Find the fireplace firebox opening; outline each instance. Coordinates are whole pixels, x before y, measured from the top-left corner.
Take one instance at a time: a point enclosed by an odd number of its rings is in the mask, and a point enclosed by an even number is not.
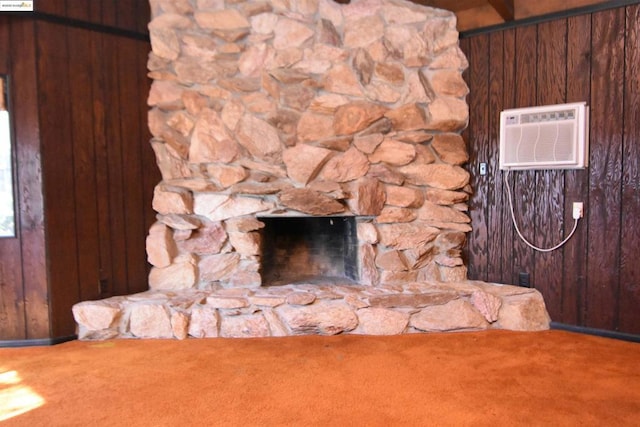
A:
[[[259,219],[266,225],[262,228],[261,249],[262,258],[261,265],[262,285],[269,286],[304,283],[319,284],[358,284],[358,244],[355,217],[263,217]]]

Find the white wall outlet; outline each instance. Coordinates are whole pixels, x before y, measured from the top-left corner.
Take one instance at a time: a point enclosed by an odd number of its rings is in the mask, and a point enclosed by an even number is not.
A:
[[[583,217],[584,213],[583,208],[584,210],[583,203],[584,202],[574,202],[573,205],[573,218],[575,219],[579,219]]]

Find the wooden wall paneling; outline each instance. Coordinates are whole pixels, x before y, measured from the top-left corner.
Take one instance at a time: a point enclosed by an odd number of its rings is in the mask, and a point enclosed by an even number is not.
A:
[[[109,211],[111,247],[111,290],[114,295],[127,295],[127,272],[126,243],[124,200],[125,187],[122,152],[123,139],[120,121],[122,114],[120,110],[120,105],[129,99],[129,95],[121,92],[120,83],[119,63],[121,54],[118,37],[111,35],[104,35],[104,62],[107,73],[105,77],[106,132],[109,184],[107,189],[109,200]],[[126,98],[121,101],[121,97]]]
[[[91,39],[90,57],[93,70],[92,89],[93,136],[95,151],[95,182],[96,186],[97,222],[99,246],[99,287],[101,297],[107,297],[112,295],[113,273],[111,246],[112,239],[110,221],[110,195],[109,144],[107,137],[107,109],[108,95],[107,80],[112,71],[107,68],[105,42],[106,35],[96,32]]]
[[[69,54],[68,71],[70,83],[69,91],[70,101],[70,114],[72,118],[72,136],[73,164],[76,219],[77,246],[78,250],[77,261],[78,265],[80,300],[96,299],[99,295],[100,246],[99,241],[97,195],[102,190],[96,186],[96,154],[94,144],[93,103],[94,94],[92,89],[93,67],[91,59],[92,38],[96,36],[91,31],[69,27],[67,31],[67,43]]]
[[[593,102],[591,108],[591,137],[590,188],[589,205],[587,209],[589,233],[588,260],[587,319],[590,326],[603,329],[614,330],[616,326],[618,290],[620,275],[620,233],[621,197],[620,190],[622,155],[623,104],[624,54],[624,8],[619,8],[593,14],[592,65],[591,93]]]
[[[16,145],[16,160],[18,220],[18,231],[20,235],[22,265],[15,268],[22,273],[22,287],[24,294],[24,300],[26,339],[49,337],[50,329],[49,306],[45,257],[41,163],[37,102],[35,30],[33,22],[26,20],[13,20],[10,26],[12,43],[11,55],[12,85],[11,95],[14,100],[12,114],[14,121],[14,141]]]
[[[137,0],[118,0],[116,4],[115,4],[117,16],[116,21],[118,27],[124,29],[132,31],[138,31],[138,6],[144,2]]]
[[[489,106],[485,120],[488,124],[488,136],[484,153],[488,164],[485,178],[486,192],[485,206],[487,231],[487,280],[494,282],[504,282],[501,262],[505,248],[505,243],[502,233],[502,218],[498,207],[503,205],[502,176],[499,167],[499,141],[500,113],[503,109],[504,73],[504,37],[502,32],[496,32],[489,35],[489,91],[487,101]]]
[[[501,223],[501,233],[503,241],[503,247],[501,263],[502,277],[502,283],[513,284],[518,284],[518,279],[514,267],[514,241],[518,238],[515,233],[511,215],[506,197],[506,188],[504,185],[504,172],[500,171],[500,176],[503,186],[503,194],[502,205],[494,208],[500,211]],[[516,47],[515,40],[515,29],[512,29],[503,31],[503,50],[504,54],[503,71],[503,109],[512,108],[515,106],[515,97],[517,81],[515,62],[514,60]]]
[[[66,12],[65,16],[69,18],[86,22],[96,22],[92,20],[90,3],[96,0],[66,0]]]
[[[515,94],[515,107],[536,106],[537,50],[537,28],[533,26],[516,28],[515,41],[516,45],[515,58],[516,86],[514,86]],[[510,173],[511,191],[516,219],[519,229],[530,242],[536,244],[535,218],[536,214],[534,206],[537,185],[536,180],[536,173],[532,171],[515,171]],[[531,284],[536,286],[535,255],[532,249],[514,235],[514,260],[515,278],[520,271],[529,273]]]
[[[471,94],[469,100],[470,120],[469,132],[471,139],[469,157],[469,166],[471,170],[471,185],[474,191],[469,202],[469,212],[473,229],[470,233],[469,248],[469,256],[470,276],[480,280],[487,280],[487,233],[486,212],[487,202],[486,198],[487,176],[480,176],[477,172],[479,162],[487,161],[488,131],[487,121],[489,113],[486,101],[489,91],[489,35],[471,38],[470,43],[469,67],[471,79],[469,83]]]
[[[147,283],[145,257],[145,239],[147,232],[145,228],[143,199],[143,177],[141,153],[141,147],[144,142],[140,130],[146,121],[139,114],[138,99],[132,101],[131,94],[138,94],[138,74],[139,74],[136,45],[137,41],[120,38],[119,43],[120,58],[118,72],[120,90],[122,94],[119,107],[120,113],[122,145],[121,149],[124,186],[124,211],[126,216],[125,229],[127,267],[127,289],[129,293],[147,289]]]
[[[563,103],[566,97],[567,22],[563,19],[539,24],[537,75],[537,104],[542,105]],[[534,205],[536,228],[538,237],[537,242],[542,248],[550,248],[558,244],[571,229],[573,222],[571,218],[572,211],[565,212],[564,195],[564,170],[549,170],[547,171],[538,171],[536,175],[537,188]],[[551,318],[557,320],[561,318],[562,308],[562,297],[563,269],[562,248],[549,252],[537,252],[535,258],[536,283],[538,289],[542,292]]]
[[[150,3],[147,1],[137,3],[138,9],[136,16],[137,20],[137,27],[134,29],[140,33],[148,34],[148,25],[151,19],[150,16],[151,12],[150,11]]]
[[[90,22],[102,25],[103,23],[103,0],[89,0],[86,5],[88,12],[88,18]],[[70,0],[68,1],[74,1]]]
[[[118,17],[117,13],[119,0],[100,0],[102,7],[102,25],[108,26],[117,27],[118,23],[117,21]]]
[[[24,293],[21,267],[22,263],[19,234],[19,227],[16,227],[16,237],[0,238],[0,339],[26,339]],[[12,45],[9,20],[9,16],[0,16],[0,52],[9,52]],[[10,54],[0,55],[0,74],[8,75],[9,79],[6,83],[7,88],[11,90],[12,77],[9,60]],[[19,225],[19,212],[16,212],[15,223]],[[15,160],[13,165],[15,177],[17,175]],[[9,105],[10,117],[13,120],[13,112]],[[12,145],[15,154],[15,134]],[[14,201],[17,194],[14,189]],[[7,98],[11,95],[10,91]]]
[[[562,314],[559,321],[572,325],[584,324],[587,251],[587,221],[588,211],[585,211],[585,216],[581,219],[575,234],[564,247],[563,253],[564,263],[563,267]],[[591,55],[591,15],[581,15],[568,18],[567,23],[567,54],[566,67],[567,77],[566,102],[587,102],[592,109],[590,97]],[[589,169],[565,171],[565,186],[564,190],[565,212],[572,212],[572,203],[580,201],[584,203],[584,207],[588,209],[589,183]]]
[[[40,142],[40,125],[38,108],[38,97],[35,25],[33,21],[25,19],[11,21],[12,59],[12,98],[17,102],[13,102],[14,139],[16,143],[17,187],[19,214],[19,229],[21,245],[22,273],[26,322],[26,339],[36,339],[50,337],[49,295],[47,277],[44,223],[44,212],[42,162]]]
[[[73,335],[74,329],[69,318],[69,310],[72,304],[79,301],[77,225],[75,184],[74,175],[74,154],[71,111],[70,86],[68,65],[71,59],[67,47],[67,27],[43,22],[37,23],[39,101],[45,202],[46,239],[50,293],[52,332],[54,336]]]
[[[38,12],[45,13],[58,16],[66,16],[66,0],[54,0],[36,1],[34,2],[34,10]]]
[[[0,241],[0,340],[17,339],[26,339],[24,296],[22,273],[21,265],[22,261],[20,247],[20,240],[17,238],[2,238]]]
[[[628,6],[626,12],[625,72],[624,101],[624,135],[622,177],[621,258],[621,276],[619,300],[620,304],[619,317],[618,321],[620,329],[630,333],[640,334],[640,268],[638,260],[638,249],[640,245],[640,89],[640,28],[638,24],[640,20],[640,5]]]
[[[503,283],[517,283],[519,271],[529,272],[533,284],[543,293],[553,320],[568,324],[633,333],[640,329],[639,294],[640,266],[635,260],[640,238],[638,227],[640,172],[640,126],[640,98],[638,34],[640,30],[640,4],[556,20],[543,24],[499,31],[503,38],[503,109],[560,102],[586,101],[591,107],[590,167],[586,169],[557,172],[513,172],[511,179],[515,185],[516,215],[525,235],[536,244],[557,243],[562,227],[566,235],[573,223],[571,214],[573,201],[585,202],[585,215],[572,239],[551,257],[537,254],[519,241],[512,226],[506,198],[499,202],[494,193],[493,206],[486,193],[486,199],[473,199],[473,203],[486,204],[486,218],[481,218],[480,229],[488,228],[488,234],[483,236],[476,231],[469,233],[466,251],[470,279],[484,279],[483,273],[498,271],[492,263],[499,262],[503,271]],[[492,144],[490,117],[478,112],[489,105],[489,110],[498,109],[493,93],[500,90],[493,69],[498,52],[492,41],[501,36],[491,34],[490,51],[484,44],[485,35],[478,35],[462,40],[461,47],[472,61],[464,76],[471,89],[468,99],[471,111],[469,127],[465,134],[469,142],[470,155],[477,157],[485,129],[489,129],[488,145]],[[503,246],[503,255],[498,261],[485,253],[480,239],[491,240],[496,233],[502,234],[504,243],[513,242],[513,249]],[[483,67],[474,66],[474,55],[490,56],[488,90],[476,90],[475,82],[487,80]],[[496,216],[502,216],[501,232],[490,229]]]

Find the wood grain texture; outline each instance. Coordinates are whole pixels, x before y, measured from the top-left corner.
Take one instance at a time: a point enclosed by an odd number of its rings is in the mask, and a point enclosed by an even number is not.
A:
[[[66,0],[48,0],[46,1],[34,2],[34,10],[38,12],[45,13],[53,15],[62,16],[66,16]]]
[[[144,71],[138,70],[137,51],[135,43],[119,44],[120,57],[118,72],[118,82],[121,93],[119,109],[121,129],[122,146],[121,151],[122,157],[124,210],[126,216],[125,229],[127,268],[127,294],[148,289],[145,262],[145,239],[147,231],[145,227],[144,214],[143,176],[141,154],[142,144],[147,144],[142,139],[142,133],[140,129],[144,126],[146,117],[140,117],[140,109],[138,103],[131,101],[130,94],[139,99],[137,75]],[[132,70],[138,71],[132,74]]]
[[[470,41],[470,48],[474,53],[469,57],[470,93],[469,101],[470,118],[469,133],[474,136],[470,145],[469,160],[472,177],[470,184],[473,188],[474,192],[469,201],[469,214],[474,228],[469,234],[469,258],[470,274],[480,280],[486,280],[487,274],[487,236],[486,205],[487,181],[486,176],[481,176],[476,172],[480,162],[487,161],[489,107],[486,102],[489,91],[489,36],[473,37]]]
[[[489,74],[488,113],[485,119],[488,124],[488,143],[485,148],[484,153],[487,164],[487,175],[485,176],[486,196],[485,210],[487,229],[487,260],[488,264],[486,280],[494,282],[503,282],[508,279],[503,276],[501,261],[504,255],[504,240],[501,234],[502,222],[501,211],[490,208],[493,206],[501,206],[503,201],[502,175],[499,168],[499,112],[503,110],[503,98],[502,94],[504,85],[504,34],[499,32],[489,35]]]
[[[588,225],[586,221],[587,211],[584,219],[581,220],[575,234],[563,248],[563,282],[562,321],[569,324],[585,325],[586,301],[585,297],[587,254]],[[586,102],[591,106],[590,92],[591,56],[591,15],[583,15],[569,18],[567,22],[567,66],[567,102]],[[585,207],[589,206],[588,200],[589,196],[588,183],[589,174],[588,170],[574,170],[565,172],[565,212],[571,212],[573,202],[583,202]]]
[[[95,33],[91,39],[91,61],[93,66],[92,95],[93,138],[95,146],[95,174],[97,213],[97,223],[99,246],[99,269],[98,273],[100,284],[99,289],[101,298],[111,296],[112,277],[113,273],[111,248],[112,244],[112,236],[110,230],[109,179],[110,175],[108,157],[107,122],[106,118],[107,102],[107,89],[106,84],[107,76],[111,71],[106,67],[105,54],[105,35]]]
[[[625,62],[624,109],[624,129],[622,177],[621,248],[619,310],[618,325],[620,329],[631,333],[640,334],[640,267],[638,260],[638,248],[640,248],[640,91],[640,29],[637,24],[640,20],[640,5],[627,7],[626,16]]]
[[[67,40],[69,51],[73,53],[75,60],[69,63],[70,88],[72,125],[72,134],[74,189],[76,197],[76,224],[78,255],[77,261],[78,265],[80,300],[96,299],[99,295],[99,256],[100,252],[98,226],[97,195],[100,191],[96,184],[96,159],[93,129],[93,97],[92,84],[94,68],[91,59],[91,39],[96,35],[80,29],[69,28],[67,32]]]
[[[622,162],[623,98],[624,64],[624,9],[623,8],[593,14],[592,61],[591,93],[593,102],[591,113],[591,140],[596,142],[591,146],[588,218],[589,236],[588,246],[589,262],[587,269],[588,284],[587,293],[587,322],[597,328],[608,329],[616,329],[618,291],[620,276],[620,221],[621,209],[620,186]]]
[[[563,103],[566,98],[566,55],[567,25],[565,19],[539,24],[538,31],[542,36],[538,40],[537,87],[537,102],[540,106]],[[537,190],[534,209],[538,242],[542,248],[550,248],[560,243],[572,227],[571,219],[567,224],[569,230],[565,230],[564,191],[564,171],[560,170],[536,171]],[[542,293],[545,298],[547,309],[552,319],[560,318],[562,313],[562,285],[563,281],[562,258],[562,250],[536,254],[534,271],[544,273],[544,280],[537,281],[536,286]]]
[[[105,190],[109,198],[109,218],[110,226],[109,230],[112,243],[110,250],[111,254],[111,289],[114,295],[122,295],[127,293],[127,274],[126,243],[124,200],[124,182],[122,166],[123,162],[122,155],[122,136],[119,107],[121,102],[120,98],[125,96],[119,89],[119,75],[120,51],[118,47],[118,40],[116,36],[105,35],[104,42],[105,52],[112,52],[105,57],[105,68],[109,71],[105,77],[106,132],[109,185]]]
[[[501,37],[493,33],[489,55],[491,59],[489,92],[471,93],[470,99],[477,95],[472,108],[483,109],[483,101],[492,110],[499,108],[493,94],[502,96],[503,108],[585,101],[590,105],[590,166],[584,170],[517,172],[513,177],[517,219],[526,236],[539,246],[555,243],[570,230],[573,220],[571,215],[573,202],[584,202],[585,214],[572,238],[562,249],[550,254],[539,254],[524,246],[514,234],[506,201],[497,199],[497,191],[475,202],[486,204],[487,236],[470,233],[467,245],[470,279],[484,279],[482,272],[503,272],[502,283],[517,283],[518,271],[530,272],[533,283],[543,294],[553,320],[574,325],[633,333],[640,332],[640,264],[636,261],[639,244],[640,190],[640,97],[639,64],[640,4],[585,15],[559,19],[542,24],[500,31],[503,48],[503,82],[498,84],[498,67],[492,63],[499,57],[498,48],[492,44]],[[484,123],[473,123],[483,118],[483,114],[471,114],[468,135],[470,149],[476,153],[497,150],[495,138],[475,134],[475,129],[491,129],[490,118]],[[473,253],[485,247],[477,239],[493,240],[496,232],[506,245],[488,251],[502,251],[502,255]],[[461,48],[472,58],[477,55],[487,56],[486,46],[473,40],[479,35],[467,39]],[[482,70],[470,67],[464,76],[469,83],[486,78]],[[499,230],[490,228],[498,215],[502,218]]]
[[[22,287],[20,242],[19,231],[15,237],[6,237],[0,238],[0,336],[5,336],[9,339],[24,339],[26,335],[25,323],[24,296]],[[0,16],[0,50],[7,51],[11,48],[11,35],[9,29],[9,19],[5,16]],[[0,59],[0,85],[11,85],[11,79],[5,77],[9,77],[11,73],[8,55],[2,55]],[[1,90],[0,94],[3,98],[1,102],[4,106],[5,97],[8,101],[8,94]],[[10,118],[13,118],[13,111],[10,110]],[[19,223],[19,216],[14,220]],[[13,142],[11,147],[15,150]],[[15,161],[13,167],[15,173]]]
[[[100,1],[98,0],[89,1],[87,0],[65,0],[66,8],[64,15],[69,18],[87,22],[92,22],[91,11],[91,3]]]
[[[9,53],[0,57],[0,69],[20,77],[13,80],[12,94],[21,101],[15,104],[17,174],[19,217],[19,239],[0,239],[0,339],[37,339],[72,335],[76,329],[70,308],[78,301],[147,289],[147,268],[144,241],[151,222],[151,195],[159,174],[149,142],[146,120],[146,102],[149,86],[146,76],[146,56],[150,49],[149,43],[124,36],[14,16],[0,17],[0,49]],[[78,3],[58,1],[44,7],[48,12],[78,19],[103,19],[105,10],[114,11],[113,19],[126,11],[112,2],[98,0],[99,8],[79,0]],[[143,185],[144,169],[153,166],[149,181]],[[142,152],[150,155],[152,160],[143,160]]]
[[[506,196],[506,187],[504,184],[504,172],[500,172],[503,188],[503,201],[501,205],[496,205],[495,210],[499,212],[501,220],[501,228],[499,232],[503,241],[502,259],[500,265],[502,272],[502,279],[501,283],[514,284],[518,283],[517,271],[514,267],[514,243],[517,238],[515,233],[510,210]],[[503,109],[515,107],[515,88],[517,84],[516,68],[514,66],[514,62],[516,47],[516,33],[515,29],[512,29],[503,31],[503,50],[504,54],[503,63]]]
[[[537,105],[537,97],[537,33],[535,25],[516,29],[515,36],[516,49],[513,64],[515,68],[516,83],[515,90],[514,107],[524,107]],[[516,171],[510,175],[512,195],[516,222],[524,237],[532,243],[537,244],[536,238],[535,219],[535,205],[537,185],[536,180],[536,173],[532,171]],[[514,267],[514,274],[516,278],[519,272],[529,273],[532,286],[536,286],[535,257],[535,252],[519,239],[515,238],[513,254],[515,258]]]
[[[144,34],[148,33],[147,25],[149,21],[150,12],[149,2],[145,0],[42,0],[35,2],[35,11],[54,16],[91,24],[102,25],[128,31]]]
[[[138,5],[144,2],[137,0],[117,0],[117,3],[113,3],[117,10],[127,11],[127,13],[117,13],[116,24],[117,27],[134,31],[138,30]]]
[[[78,218],[74,171],[75,155],[73,141],[72,100],[70,96],[71,86],[69,71],[70,58],[67,41],[67,27],[39,21],[37,39],[39,56],[38,67],[40,124],[45,202],[45,219],[48,266],[48,278],[50,291],[52,331],[56,336],[60,336],[71,326],[68,313],[72,304],[79,301],[78,246]]]
[[[47,278],[45,239],[42,159],[40,141],[37,82],[35,24],[29,20],[11,20],[12,57],[12,74],[20,77],[13,80],[12,96],[21,101],[14,105],[13,112],[16,147],[17,183],[18,187],[19,229],[21,244],[21,255],[22,265],[14,268],[21,270],[22,282],[14,284],[24,289],[24,300],[26,331],[26,339],[46,338],[50,336],[49,296]]]

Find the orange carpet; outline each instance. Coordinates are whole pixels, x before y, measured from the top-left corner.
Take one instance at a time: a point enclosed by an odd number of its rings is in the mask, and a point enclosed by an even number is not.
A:
[[[417,334],[387,337],[371,336],[309,336],[255,339],[130,340],[95,342],[76,341],[50,347],[0,348],[0,417],[2,426],[378,426],[512,426],[517,425],[564,426],[640,426],[640,344],[561,331],[530,332],[488,331],[450,334]]]

